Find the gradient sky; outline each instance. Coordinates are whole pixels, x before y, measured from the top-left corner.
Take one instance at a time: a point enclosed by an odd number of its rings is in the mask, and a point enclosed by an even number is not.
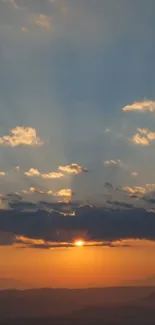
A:
[[[0,278],[12,278],[36,286],[92,286],[128,284],[133,283],[155,284],[155,263],[151,265],[155,251],[155,176],[154,172],[155,152],[155,78],[154,70],[155,60],[155,22],[154,18],[155,6],[154,0],[6,0],[0,0],[0,193],[0,250],[2,258],[0,262]],[[76,238],[83,238],[89,247],[75,248],[73,243]]]

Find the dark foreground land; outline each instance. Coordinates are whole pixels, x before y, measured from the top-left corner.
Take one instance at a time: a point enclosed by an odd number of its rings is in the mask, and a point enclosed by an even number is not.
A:
[[[17,290],[10,290],[0,291],[0,324],[9,325],[43,325],[58,324],[62,325],[66,324],[73,325],[93,324],[118,325],[155,325],[155,288],[147,287],[123,287],[121,288],[86,289],[80,290],[54,289],[43,289],[19,291]]]

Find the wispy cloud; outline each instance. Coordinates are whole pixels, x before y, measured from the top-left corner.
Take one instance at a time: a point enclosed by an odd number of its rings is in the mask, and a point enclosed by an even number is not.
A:
[[[137,172],[133,172],[130,174],[134,177],[137,177],[138,175],[138,173]]]
[[[151,142],[155,140],[155,132],[153,132],[146,128],[140,129],[142,128],[139,128],[137,129],[138,133],[137,133],[130,139],[128,140],[135,144],[141,145],[143,146],[147,146],[151,144]]]
[[[11,130],[11,134],[6,136],[0,137],[0,145],[16,147],[17,146],[23,145],[28,146],[42,145],[43,144],[43,140],[42,142],[38,136],[37,138],[37,133],[35,129],[31,127],[17,126],[17,127]]]
[[[7,174],[4,172],[0,171],[0,176],[5,176]]]
[[[20,8],[17,4],[15,0],[2,0],[3,3],[7,3],[11,5],[13,5],[11,6],[15,9],[19,9]]]
[[[30,20],[31,20],[32,23],[42,28],[49,30],[51,30],[52,26],[52,18],[49,16],[41,14],[34,14],[36,15],[32,15]]]
[[[70,174],[79,174],[85,172],[87,172],[87,169],[82,167],[75,163],[72,163],[72,164],[64,166],[59,166],[59,167],[58,169],[63,172]]]
[[[105,160],[104,163],[106,165],[118,166],[123,167],[124,165],[124,164],[121,160],[117,159],[115,160]]]
[[[143,100],[145,101],[137,101],[130,105],[125,106],[123,109],[124,112],[131,111],[146,112],[155,112],[155,101],[147,100]]]
[[[108,133],[112,131],[111,130],[110,128],[105,128],[104,133]]]

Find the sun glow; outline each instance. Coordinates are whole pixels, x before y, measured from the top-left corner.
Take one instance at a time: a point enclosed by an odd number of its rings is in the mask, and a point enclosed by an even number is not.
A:
[[[74,244],[76,244],[74,245],[80,247],[84,246],[84,241],[82,240],[76,240]]]

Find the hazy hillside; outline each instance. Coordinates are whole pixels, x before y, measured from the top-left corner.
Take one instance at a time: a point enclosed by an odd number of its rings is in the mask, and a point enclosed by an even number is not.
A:
[[[155,307],[155,288],[135,287],[127,287],[125,288],[114,288],[92,289],[75,290],[59,289],[45,289],[18,291],[20,290],[10,290],[0,291],[0,320],[9,318],[13,319],[22,318],[37,318],[66,317],[71,317],[75,320],[82,319],[87,319],[104,318],[109,319],[107,318],[115,315],[113,322],[117,317],[121,319],[125,315],[130,315],[130,314],[139,316],[141,312],[141,305],[144,306],[144,301],[146,305],[145,313],[149,307]],[[142,311],[144,314],[144,307]],[[154,313],[154,311],[150,311]]]

